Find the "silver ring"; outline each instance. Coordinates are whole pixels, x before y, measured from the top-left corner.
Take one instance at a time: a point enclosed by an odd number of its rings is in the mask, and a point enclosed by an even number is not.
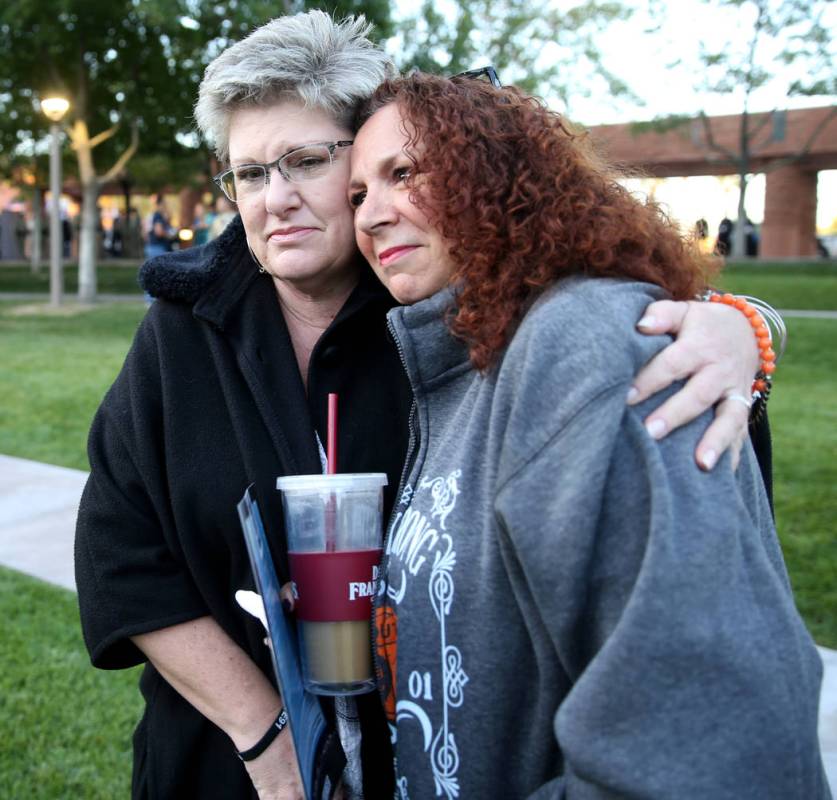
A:
[[[724,400],[733,400],[741,403],[745,405],[749,410],[752,406],[752,399],[745,396],[739,393],[728,393],[724,398]]]

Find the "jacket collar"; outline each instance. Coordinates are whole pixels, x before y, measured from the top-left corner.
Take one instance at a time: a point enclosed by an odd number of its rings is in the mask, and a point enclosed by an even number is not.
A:
[[[447,382],[472,369],[466,343],[451,334],[447,319],[456,306],[456,294],[451,288],[445,288],[431,297],[413,305],[394,308],[388,313],[388,321],[399,345],[399,349],[414,390],[417,394]]]
[[[223,272],[233,257],[240,257],[242,249],[246,252],[246,242],[240,217],[236,216],[219,237],[205,245],[162,254],[144,263],[139,273],[139,281],[142,288],[154,297],[178,301],[195,302],[202,294]]]

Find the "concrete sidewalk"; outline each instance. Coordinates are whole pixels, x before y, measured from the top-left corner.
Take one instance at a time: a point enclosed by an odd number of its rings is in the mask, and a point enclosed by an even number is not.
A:
[[[34,576],[51,583],[75,591],[73,560],[73,540],[79,499],[87,477],[86,472],[0,455],[0,564]]]
[[[73,567],[73,538],[78,503],[88,473],[81,471],[0,455],[0,564],[4,565],[73,591],[75,587]],[[833,792],[837,799],[837,651],[819,648],[825,667],[821,699],[819,729],[823,758]]]

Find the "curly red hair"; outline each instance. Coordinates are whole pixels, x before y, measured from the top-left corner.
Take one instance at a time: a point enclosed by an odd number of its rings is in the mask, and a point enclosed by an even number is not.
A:
[[[655,204],[640,202],[616,181],[621,176],[594,153],[587,135],[574,133],[559,115],[514,87],[499,89],[476,79],[416,75],[384,82],[358,113],[359,125],[384,106],[395,101],[407,125],[415,165],[410,196],[447,241],[455,270],[452,280],[459,288],[457,309],[450,322],[452,331],[467,342],[473,364],[480,370],[488,369],[505,347],[530,302],[549,285],[570,274],[626,278],[653,283],[666,289],[674,299],[690,299],[703,288],[714,263],[702,256],[680,234]]]

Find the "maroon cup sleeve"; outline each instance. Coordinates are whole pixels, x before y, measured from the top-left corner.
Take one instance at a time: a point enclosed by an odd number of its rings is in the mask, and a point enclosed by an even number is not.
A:
[[[371,619],[372,600],[377,588],[377,572],[382,549],[365,550],[312,553],[289,553],[289,564],[295,592],[295,612],[298,619],[309,622],[353,621]]]

